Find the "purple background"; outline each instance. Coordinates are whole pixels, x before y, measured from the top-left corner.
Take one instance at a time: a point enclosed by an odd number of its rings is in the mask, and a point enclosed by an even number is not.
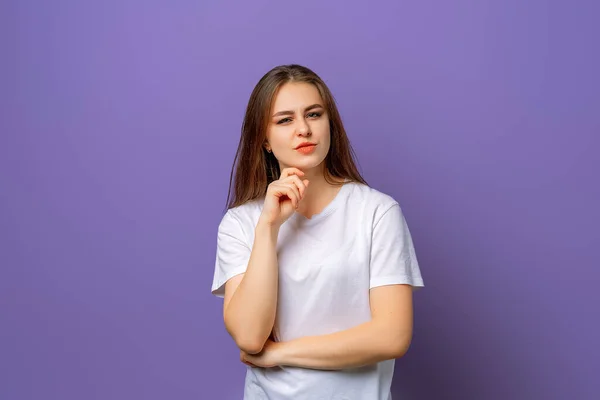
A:
[[[371,185],[396,197],[401,202],[415,239],[426,288],[415,296],[415,336],[409,353],[398,362],[393,391],[396,399],[599,399],[598,296],[600,80],[598,3],[593,1],[466,1],[302,2],[132,1],[12,1],[0,5],[1,74],[0,183],[0,399],[241,399],[244,367],[222,325],[221,302],[210,294],[217,229],[224,208],[229,174],[247,98],[260,76],[276,64],[296,62],[310,66],[327,81],[337,99],[363,173]]]

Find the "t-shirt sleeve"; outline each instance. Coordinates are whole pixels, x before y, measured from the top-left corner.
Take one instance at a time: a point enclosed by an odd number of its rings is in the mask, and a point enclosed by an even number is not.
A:
[[[370,288],[394,284],[409,284],[416,290],[424,286],[411,235],[404,216],[398,203],[394,203],[376,220],[373,230],[372,243],[370,259]]]
[[[229,279],[246,271],[251,252],[251,248],[247,243],[241,223],[230,210],[224,216],[219,226],[217,236],[217,247],[213,281],[211,291],[215,296],[223,298],[225,293],[225,284]]]

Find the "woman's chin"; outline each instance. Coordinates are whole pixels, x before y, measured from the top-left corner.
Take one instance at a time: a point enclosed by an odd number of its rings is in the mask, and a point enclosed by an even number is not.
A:
[[[317,169],[321,169],[323,165],[322,165],[324,160],[318,160],[312,159],[313,160],[308,159],[301,160],[293,160],[290,164],[282,163],[284,169],[286,164],[289,167],[291,167],[299,169],[305,172]]]

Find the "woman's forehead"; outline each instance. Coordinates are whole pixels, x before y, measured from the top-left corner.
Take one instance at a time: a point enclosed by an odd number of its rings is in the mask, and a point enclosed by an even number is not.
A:
[[[298,82],[291,82],[283,85],[278,91],[275,96],[273,104],[273,112],[275,113],[283,111],[294,111],[301,110],[312,105],[317,104],[324,105],[322,98],[316,86],[310,83]]]

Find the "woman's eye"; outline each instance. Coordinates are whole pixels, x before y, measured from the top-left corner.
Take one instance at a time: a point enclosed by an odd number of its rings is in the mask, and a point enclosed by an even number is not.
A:
[[[286,123],[292,120],[289,118],[285,118],[280,120],[276,123],[279,124],[281,124]]]
[[[321,116],[321,113],[318,112],[308,113],[309,118],[317,118]]]

